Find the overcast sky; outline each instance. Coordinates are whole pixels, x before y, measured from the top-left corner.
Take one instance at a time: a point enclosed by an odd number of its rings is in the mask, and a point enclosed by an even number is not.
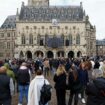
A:
[[[86,13],[87,14],[88,14],[90,18],[90,23],[91,21],[92,25],[96,25],[96,29],[97,31],[96,33],[97,39],[101,39],[105,38],[105,0],[54,0],[50,0],[50,5],[79,5],[81,1],[83,2],[83,8],[85,9]],[[25,3],[25,5],[27,5],[27,1],[29,0],[0,0],[0,27],[8,15],[15,15],[16,13],[16,9],[21,7],[21,2],[24,1]]]

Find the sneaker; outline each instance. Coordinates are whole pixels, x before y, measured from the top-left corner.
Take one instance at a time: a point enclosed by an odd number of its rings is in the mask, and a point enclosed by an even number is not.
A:
[[[18,103],[18,105],[23,105],[19,103]]]
[[[78,94],[78,98],[82,99],[81,98],[81,94]]]
[[[86,102],[84,98],[81,99],[81,100],[83,104],[86,104]]]

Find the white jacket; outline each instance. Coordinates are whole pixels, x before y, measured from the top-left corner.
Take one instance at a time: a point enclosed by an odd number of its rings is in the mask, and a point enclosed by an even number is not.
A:
[[[36,76],[31,82],[29,87],[28,100],[28,105],[39,105],[40,97],[40,91],[44,83],[44,76],[42,75],[40,76]],[[48,84],[50,83],[45,79],[45,83]]]

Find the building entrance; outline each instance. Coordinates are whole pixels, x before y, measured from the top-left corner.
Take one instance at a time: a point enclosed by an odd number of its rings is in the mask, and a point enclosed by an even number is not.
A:
[[[27,59],[32,59],[32,55],[31,51],[27,51],[26,54]]]
[[[72,51],[71,50],[68,54],[68,58],[74,58],[74,52]]]
[[[52,51],[48,51],[47,54],[47,58],[53,58],[54,56]]]

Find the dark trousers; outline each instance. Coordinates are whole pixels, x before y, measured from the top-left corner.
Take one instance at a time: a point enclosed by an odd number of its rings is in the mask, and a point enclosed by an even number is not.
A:
[[[50,75],[50,70],[47,66],[44,71],[44,73],[45,77]]]
[[[57,102],[57,105],[66,105],[65,102],[65,98],[66,90],[62,89],[56,89]]]
[[[0,101],[0,105],[11,105],[11,99],[5,99],[7,100]]]
[[[81,94],[81,98],[84,98],[85,94],[85,90],[86,86],[84,85],[83,84]]]
[[[78,105],[78,93],[75,93],[71,91],[70,94],[69,101],[68,105],[72,105],[73,98],[74,96],[74,105]]]

